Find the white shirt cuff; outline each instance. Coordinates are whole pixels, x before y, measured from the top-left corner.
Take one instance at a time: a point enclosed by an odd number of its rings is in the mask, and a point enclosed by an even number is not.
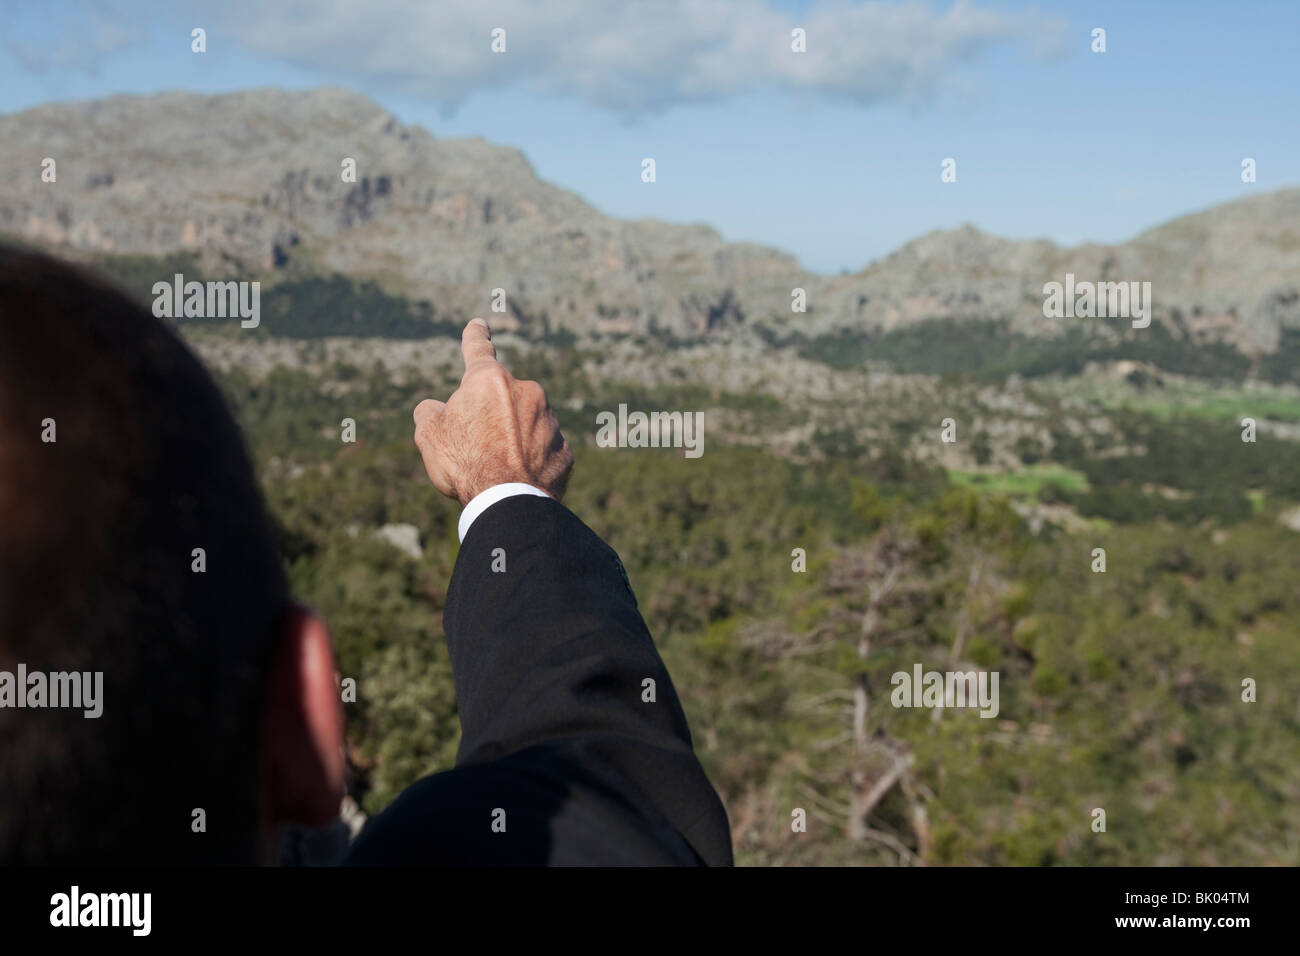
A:
[[[461,543],[475,519],[492,505],[508,497],[519,495],[534,495],[547,498],[551,497],[547,492],[525,483],[509,482],[492,486],[476,495],[463,509],[458,525],[458,532]]]

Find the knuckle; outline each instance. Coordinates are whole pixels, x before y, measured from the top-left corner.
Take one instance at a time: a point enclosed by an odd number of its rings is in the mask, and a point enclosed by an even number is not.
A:
[[[514,381],[507,371],[498,366],[491,370],[490,381],[491,388],[504,400],[513,402],[515,398]]]

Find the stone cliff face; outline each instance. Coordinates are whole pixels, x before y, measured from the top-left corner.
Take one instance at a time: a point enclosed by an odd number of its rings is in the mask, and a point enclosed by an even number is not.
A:
[[[1009,317],[1026,333],[1052,323],[1042,316],[1044,282],[1062,281],[1069,272],[1081,281],[1150,281],[1156,317],[1198,336],[1228,339],[1249,352],[1275,349],[1281,328],[1300,328],[1300,188],[1255,195],[1160,225],[1123,244],[1064,248],[1044,240],[1018,242],[986,235],[971,227],[925,235],[855,277],[840,279],[831,289],[832,309],[841,315],[856,310],[859,322],[894,324],[926,316],[947,315],[960,318]]]
[[[642,331],[696,338],[754,326],[813,334],[844,328],[884,328],[935,317],[1006,318],[1031,335],[1056,331],[1042,313],[1042,285],[1072,272],[1082,280],[1151,281],[1156,318],[1257,351],[1275,348],[1282,327],[1300,327],[1300,189],[1258,195],[1167,223],[1121,245],[1062,248],[1046,241],[1018,242],[989,236],[969,227],[923,236],[855,276],[826,277],[805,272],[787,254],[750,244],[725,243],[710,227],[608,218],[573,194],[538,179],[520,151],[475,140],[439,140],[420,127],[404,125],[362,95],[325,87],[307,92],[256,90],[217,96],[176,93],[49,105],[0,118],[0,231],[71,254],[193,252],[213,274],[238,267],[272,281],[279,272],[299,268],[377,278],[392,291],[435,302],[444,314],[489,313],[493,288],[505,289],[509,312],[493,321],[529,331]],[[807,291],[808,313],[791,314],[791,293],[797,286]],[[44,158],[56,160],[57,182],[41,181]],[[356,182],[341,177],[344,159],[356,160]]]

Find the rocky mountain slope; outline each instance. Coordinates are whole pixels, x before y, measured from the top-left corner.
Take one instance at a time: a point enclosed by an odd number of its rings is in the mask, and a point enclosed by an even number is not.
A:
[[[1053,334],[1061,324],[1042,316],[1042,285],[1073,271],[1079,279],[1151,281],[1156,318],[1195,336],[1221,337],[1252,353],[1276,348],[1283,327],[1300,327],[1300,189],[1253,196],[1159,226],[1124,244],[1062,248],[1048,241],[1007,241],[968,227],[925,235],[854,276],[807,274],[788,254],[751,244],[727,243],[708,226],[611,219],[564,189],[539,180],[520,151],[476,139],[444,140],[402,123],[360,94],[324,87],[300,93],[269,89],[222,95],[175,93],[48,105],[0,118],[0,231],[75,255],[194,253],[214,276],[240,270],[268,282],[299,269],[378,278],[389,290],[432,302],[447,316],[489,311],[493,288],[504,288],[511,312],[495,321],[533,334],[545,331],[661,333],[686,339],[754,326],[813,335],[844,329],[880,329],[936,317],[1006,319],[1028,334]],[[809,312],[791,314],[791,294],[796,286],[807,290]],[[39,171],[46,156],[57,161],[57,182],[43,182]],[[356,182],[342,181],[343,159],[356,160]]]

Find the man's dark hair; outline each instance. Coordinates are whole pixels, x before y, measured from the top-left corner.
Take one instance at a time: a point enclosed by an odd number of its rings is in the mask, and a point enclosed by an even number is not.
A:
[[[130,298],[89,273],[46,256],[0,246],[0,671],[103,672],[102,716],[88,719],[81,709],[0,709],[0,864],[112,862],[250,862],[259,851],[257,790],[262,712],[271,660],[288,596],[285,575],[239,430],[209,375],[171,329]],[[195,832],[191,824],[202,809],[207,832]],[[207,570],[193,570],[201,547]]]

